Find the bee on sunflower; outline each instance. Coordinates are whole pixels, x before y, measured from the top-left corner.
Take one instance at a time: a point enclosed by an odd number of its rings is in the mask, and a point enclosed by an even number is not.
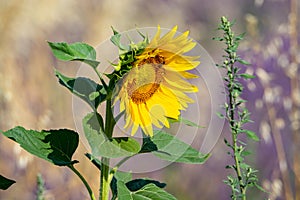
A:
[[[118,82],[118,87],[115,97],[115,101],[120,100],[120,112],[124,112],[125,124],[125,130],[131,129],[131,135],[134,135],[140,127],[145,134],[149,136],[153,136],[153,125],[159,128],[165,127],[169,128],[169,118],[178,120],[180,115],[180,111],[186,109],[189,103],[195,102],[185,93],[194,93],[198,91],[198,88],[187,81],[191,79],[199,77],[189,71],[194,69],[199,65],[198,56],[190,56],[184,55],[195,47],[196,43],[188,37],[189,32],[187,31],[180,35],[176,36],[177,26],[161,37],[161,30],[159,26],[157,32],[151,41],[146,37],[141,34],[144,38],[142,42],[135,44],[131,43],[127,48],[120,44],[120,34],[114,30],[114,35],[112,38],[112,42],[119,47],[120,51],[119,61],[113,73],[107,76],[111,79],[110,84],[116,87],[116,82]]]

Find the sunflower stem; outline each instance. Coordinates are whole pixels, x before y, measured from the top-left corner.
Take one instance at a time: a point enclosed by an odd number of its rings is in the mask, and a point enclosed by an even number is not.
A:
[[[109,189],[110,185],[109,174],[109,158],[102,158],[101,161],[101,166],[102,172],[101,170],[100,185],[100,191],[99,200],[108,200],[109,198]]]
[[[110,169],[109,166],[110,159],[108,158],[102,157],[101,162],[101,170],[102,168],[100,179],[100,191],[99,200],[108,200],[109,198],[109,193],[111,178],[109,178]],[[112,109],[111,98],[108,98],[106,102],[106,112],[105,125],[105,129],[104,131],[108,139],[112,138],[113,130],[115,123],[115,121],[112,112],[113,112]]]

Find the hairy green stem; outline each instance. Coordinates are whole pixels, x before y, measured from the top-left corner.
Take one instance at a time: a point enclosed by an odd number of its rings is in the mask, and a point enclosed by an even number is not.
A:
[[[226,17],[221,17],[221,24],[219,29],[224,31],[223,38],[219,38],[219,41],[225,41],[226,47],[225,52],[228,54],[224,56],[226,59],[221,67],[227,70],[227,75],[224,79],[227,84],[226,85],[228,101],[228,105],[225,103],[226,113],[226,118],[230,126],[230,128],[232,143],[226,145],[231,147],[233,160],[234,164],[230,166],[235,172],[236,178],[229,177],[227,183],[231,186],[232,192],[232,199],[239,199],[246,200],[246,195],[247,187],[252,184],[256,185],[256,181],[252,181],[256,179],[256,176],[252,174],[254,170],[250,167],[246,168],[242,168],[243,160],[242,152],[245,150],[243,146],[238,139],[238,135],[241,133],[246,133],[247,130],[243,130],[243,124],[250,121],[248,118],[248,111],[240,108],[239,106],[244,100],[240,99],[240,95],[243,89],[243,88],[238,79],[242,77],[247,77],[247,74],[239,74],[239,68],[235,66],[236,62],[239,62],[243,64],[247,62],[240,59],[236,52],[239,44],[239,40],[241,40],[243,36],[241,35],[237,37],[234,34],[231,28],[232,24]],[[242,110],[244,112],[239,112]],[[245,174],[247,170],[247,175]],[[251,184],[249,181],[251,179]]]
[[[109,198],[110,181],[109,178],[109,158],[102,158],[101,161],[101,166],[102,172],[101,170],[100,185],[100,191],[99,200],[108,200]]]
[[[109,198],[109,192],[111,179],[109,177],[110,170],[109,165],[110,159],[108,158],[103,157],[101,160],[101,170],[100,183],[100,191],[99,200],[108,200]],[[111,98],[108,98],[107,102],[106,100],[106,113],[105,124],[105,128],[104,132],[105,132],[107,138],[109,139],[112,137],[114,125],[115,125],[115,122],[112,111],[112,107]]]
[[[235,169],[239,182],[239,186],[242,197],[243,200],[246,200],[246,186],[243,181],[240,165],[237,155],[239,150],[238,151],[237,137],[238,133],[237,130],[239,127],[236,120],[235,111],[237,103],[236,101],[236,97],[234,94],[234,81],[235,77],[234,70],[234,66],[233,62],[228,66],[228,71],[229,83],[227,84],[229,96],[229,111],[230,109],[229,116],[229,120],[231,128],[232,142],[233,150],[233,154],[235,165]],[[233,60],[233,61],[237,58],[234,52],[233,52],[229,54],[229,60]],[[231,40],[229,45],[233,45],[233,41]],[[228,31],[231,32],[231,30]]]
[[[96,199],[93,192],[91,188],[85,179],[77,169],[72,165],[68,165],[68,166],[81,180],[84,184],[87,189],[90,196],[91,200],[96,200]]]
[[[109,140],[112,136],[113,130],[115,123],[115,122],[112,111],[112,105],[111,98],[110,96],[106,102],[106,111],[105,128],[105,133],[108,139],[109,137]],[[111,94],[108,95],[111,96]]]

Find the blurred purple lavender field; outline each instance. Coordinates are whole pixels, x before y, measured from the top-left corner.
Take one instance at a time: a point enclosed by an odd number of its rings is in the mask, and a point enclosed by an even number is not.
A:
[[[254,153],[247,160],[259,171],[258,175],[261,185],[270,193],[264,194],[255,189],[249,191],[249,199],[262,199],[279,200],[300,198],[300,158],[298,152],[300,148],[300,72],[299,68],[300,56],[298,44],[300,40],[299,3],[295,0],[258,0],[248,1],[230,0],[222,2],[216,0],[204,1],[197,0],[183,1],[158,0],[148,1],[128,0],[115,2],[107,0],[75,1],[68,0],[62,1],[33,1],[1,0],[0,5],[0,60],[0,130],[7,130],[19,124],[29,129],[45,129],[65,127],[75,129],[71,107],[72,98],[68,91],[59,86],[53,72],[53,65],[69,76],[74,76],[78,68],[77,64],[57,62],[53,57],[45,41],[87,42],[94,47],[111,36],[111,25],[122,32],[137,27],[156,27],[159,23],[161,27],[170,28],[177,24],[180,31],[190,30],[190,36],[195,39],[207,50],[217,63],[222,62],[223,46],[211,39],[219,34],[216,30],[220,17],[224,15],[236,22],[234,29],[236,33],[247,33],[239,51],[240,56],[252,64],[242,68],[258,77],[244,82],[245,90],[243,97],[248,101],[247,106],[252,114],[253,123],[249,124],[249,129],[256,131],[261,139],[258,143],[250,142],[247,147]],[[18,182],[6,191],[0,191],[0,199],[36,199],[36,175],[41,172],[46,185],[46,199],[88,199],[88,195],[80,181],[67,169],[56,167],[25,152],[12,142],[0,134],[0,173]],[[208,161],[203,165],[195,165],[173,164],[161,170],[145,174],[137,174],[136,177],[150,177],[167,183],[167,190],[179,199],[189,200],[208,199],[230,199],[230,188],[222,182],[228,173],[225,167],[231,160],[227,153],[227,148],[223,142],[223,137],[229,137],[228,129],[224,126],[224,130]],[[80,160],[79,169],[91,183],[93,190],[97,192],[99,175],[83,154],[86,151],[82,143],[74,158]],[[199,143],[195,141],[193,145],[197,148]]]

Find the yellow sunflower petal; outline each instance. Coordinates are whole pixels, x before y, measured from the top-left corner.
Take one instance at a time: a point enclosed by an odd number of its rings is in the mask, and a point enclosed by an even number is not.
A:
[[[159,40],[159,44],[169,43],[167,42],[171,41],[175,34],[177,30],[177,26],[174,26],[170,32],[169,32],[160,39]]]
[[[168,117],[175,118],[175,119],[178,118],[179,114],[180,114],[179,109],[180,111],[181,106],[176,96],[167,88],[162,85],[161,85],[160,89],[161,95],[159,96],[161,100],[161,104],[165,110],[167,118]]]
[[[160,124],[158,118],[157,118],[155,113],[153,113],[153,107],[150,103],[149,105],[149,101],[148,101],[145,106],[150,115],[152,124],[159,128],[162,128],[162,124]],[[150,107],[151,109],[148,108]]]
[[[132,136],[137,132],[139,125],[140,124],[137,124],[133,123],[132,128],[131,134]]]
[[[167,70],[165,72],[165,80],[168,84],[173,86],[180,90],[180,89],[185,91],[183,92],[197,92],[198,90],[199,89],[195,86],[183,80],[181,76],[178,72]]]
[[[168,128],[169,128],[169,123],[165,115],[166,112],[165,111],[162,105],[155,104],[157,105],[152,106],[150,110],[150,113],[156,121],[160,121],[162,124]],[[159,126],[156,127],[160,128]]]
[[[179,72],[184,78],[189,79],[199,78],[199,76],[188,72],[182,71]]]
[[[149,49],[156,48],[158,44],[158,40],[159,42],[161,32],[160,25],[158,25],[158,27],[157,31],[155,35],[147,47],[146,50]]]
[[[153,135],[152,122],[151,117],[150,119],[149,113],[145,107],[145,104],[139,104],[138,107],[139,116],[141,121],[141,127],[145,133],[147,135],[151,136]]]

